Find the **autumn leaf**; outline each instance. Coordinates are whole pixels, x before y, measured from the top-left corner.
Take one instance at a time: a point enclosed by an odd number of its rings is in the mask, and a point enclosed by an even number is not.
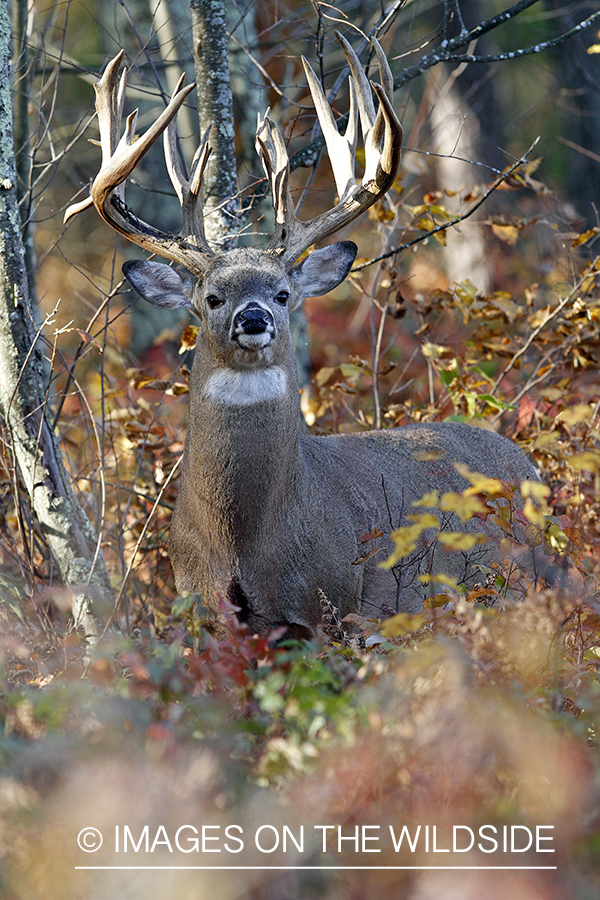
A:
[[[315,374],[314,379],[315,383],[320,387],[323,387],[329,380],[333,375],[336,370],[334,367],[323,367]]]
[[[417,506],[422,507],[437,507],[439,499],[437,491],[433,490],[422,496],[419,500],[413,501],[411,505],[415,507]]]
[[[455,293],[466,306],[470,306],[477,297],[478,291],[476,287],[469,279],[466,279],[461,282],[455,284],[454,289]]]
[[[374,529],[372,532],[365,534],[358,538],[357,544],[366,543],[378,538],[383,537],[383,532],[378,529]]]
[[[415,223],[417,228],[422,231],[431,232],[437,227],[435,222],[431,219],[426,217],[420,217]]]
[[[418,575],[418,581],[423,584],[444,584],[455,590],[458,590],[458,583],[455,578],[441,573],[437,574],[426,573]]]
[[[440,608],[453,601],[454,598],[447,594],[443,593],[438,593],[424,599],[423,605],[426,610],[436,609]]]
[[[341,373],[344,377],[351,378],[355,378],[361,375],[364,368],[351,363],[342,363],[339,368]]]
[[[492,588],[488,587],[477,587],[472,589],[467,592],[466,597],[467,602],[474,602],[482,597],[498,596],[498,591]]]
[[[470,482],[472,485],[463,492],[465,496],[473,494],[482,493],[486,494],[489,498],[493,498],[502,496],[511,499],[511,493],[503,483],[498,479],[489,477],[477,472],[471,472],[466,464],[462,463],[455,463],[455,468],[463,478]]]
[[[443,345],[435,344],[428,341],[425,341],[421,347],[421,351],[424,357],[431,360],[438,359],[444,354],[449,352],[449,348]]]
[[[562,529],[554,523],[550,523],[546,531],[546,537],[553,551],[563,554],[566,550],[569,542],[569,538]]]
[[[179,349],[179,353],[180,355],[195,348],[197,337],[199,330],[199,326],[192,325],[188,325],[184,330],[181,337],[181,345]]]
[[[416,549],[417,542],[421,535],[427,528],[439,528],[439,519],[432,513],[425,513],[409,517],[414,520],[414,524],[407,526],[400,527],[391,533],[391,537],[394,542],[395,547],[391,555],[383,562],[378,565],[384,569],[391,569],[400,559],[409,555]]]
[[[386,223],[394,220],[396,214],[389,204],[389,203],[379,200],[368,208],[368,218],[372,221],[382,223]]]
[[[463,522],[470,519],[478,513],[485,514],[486,508],[478,497],[461,493],[451,492],[447,492],[442,495],[439,504],[440,510],[456,513]]]
[[[103,354],[104,349],[92,335],[87,332],[77,328],[75,329],[80,336],[82,340],[85,344],[93,343],[95,347],[99,350],[100,354]]]
[[[571,457],[567,457],[566,461],[570,467],[578,471],[600,472],[600,451],[588,450]]]
[[[571,246],[575,248],[585,243],[593,237],[600,233],[600,228],[594,225],[594,227],[584,232],[579,234],[571,240]]]
[[[591,417],[593,408],[587,404],[576,404],[560,412],[557,416],[557,420],[569,426],[588,422]]]
[[[487,536],[480,534],[475,535],[462,532],[441,532],[438,536],[438,540],[444,547],[447,551],[467,551],[477,544],[481,544],[487,542]]]
[[[406,613],[400,613],[391,617],[384,622],[380,630],[381,635],[386,638],[400,637],[407,634],[413,633],[421,628],[426,621],[424,616],[420,615],[410,615]]]
[[[543,528],[549,511],[546,501],[551,492],[548,486],[540,482],[525,481],[520,484],[520,491],[521,495],[525,501],[523,508],[523,512],[528,521],[539,528]]]
[[[353,560],[352,565],[357,565],[362,564],[382,550],[382,548],[378,547],[362,554],[357,557]]]
[[[513,225],[507,224],[509,225],[492,224],[491,227],[493,234],[511,246],[515,245],[519,236],[519,230]]]

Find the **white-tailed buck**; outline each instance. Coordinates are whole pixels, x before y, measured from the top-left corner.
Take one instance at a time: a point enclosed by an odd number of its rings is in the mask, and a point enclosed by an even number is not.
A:
[[[307,297],[323,295],[345,279],[356,255],[356,245],[346,240],[315,250],[298,264],[297,259],[309,246],[340,229],[383,196],[393,183],[400,161],[402,130],[392,106],[393,79],[380,46],[375,42],[382,84],[370,85],[351,46],[339,35],[350,69],[350,115],[345,134],[341,136],[314,71],[303,63],[327,146],[339,198],[337,205],[307,222],[297,219],[288,186],[289,161],[282,134],[268,116],[259,119],[256,144],[271,189],[276,225],[268,249],[213,250],[205,238],[201,194],[202,175],[211,149],[205,134],[187,179],[177,156],[175,115],[193,87],[179,83],[168,106],[144,135],[134,142],[136,114],[130,115],[120,138],[126,75],[117,78],[123,53],[109,64],[96,89],[103,164],[92,186],[90,200],[71,208],[69,215],[92,203],[108,225],[140,246],[187,268],[193,278],[156,261],[128,261],[123,268],[128,280],[147,301],[163,308],[188,307],[201,321],[191,378],[189,418],[179,493],[171,527],[170,553],[178,590],[198,593],[218,621],[218,597],[239,606],[239,618],[255,631],[284,624],[291,634],[306,635],[322,620],[320,597],[324,594],[342,616],[361,610],[372,616],[382,609],[413,611],[421,608],[425,589],[419,576],[443,571],[468,586],[485,579],[486,566],[498,557],[498,531],[481,516],[461,529],[489,533],[495,539],[464,552],[444,553],[432,527],[422,533],[413,552],[391,571],[378,567],[394,546],[388,535],[415,512],[413,503],[427,493],[461,491],[469,484],[455,469],[455,462],[513,485],[537,475],[514,443],[489,431],[462,424],[422,424],[366,433],[314,436],[301,433],[299,391],[288,314]],[[124,203],[124,184],[143,155],[163,132],[168,170],[183,209],[182,234],[167,234],[140,220]],[[360,562],[359,538],[379,531],[382,552]],[[359,120],[365,149],[365,174],[357,185],[354,168]],[[441,529],[451,527],[453,516],[439,511]]]

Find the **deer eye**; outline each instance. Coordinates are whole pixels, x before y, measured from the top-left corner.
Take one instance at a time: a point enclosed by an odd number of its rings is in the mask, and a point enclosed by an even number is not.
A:
[[[224,301],[215,295],[211,294],[206,297],[206,302],[211,309],[215,309],[223,305]]]
[[[285,305],[288,301],[290,295],[288,291],[282,290],[275,296],[275,300],[282,305]]]

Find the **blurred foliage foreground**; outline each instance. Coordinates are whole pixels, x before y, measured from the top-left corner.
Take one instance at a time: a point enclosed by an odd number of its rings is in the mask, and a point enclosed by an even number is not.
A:
[[[514,289],[482,296],[469,283],[417,292],[390,263],[378,272],[379,309],[388,311],[377,343],[379,410],[384,426],[441,417],[462,418],[489,427],[497,420],[535,458],[548,487],[525,495],[515,508],[510,489],[473,478],[464,498],[428,496],[421,505],[497,517],[507,531],[507,560],[466,595],[446,578],[432,582],[422,615],[339,622],[323,596],[324,624],[318,641],[307,647],[249,635],[232,620],[231,639],[218,644],[201,626],[191,597],[174,598],[165,547],[181,441],[186,369],[162,382],[131,368],[111,343],[110,330],[81,332],[79,377],[85,393],[57,373],[55,389],[69,420],[62,429],[63,449],[80,494],[104,536],[103,548],[116,579],[118,606],[103,613],[107,636],[89,648],[69,623],[69,598],[52,586],[52,568],[8,459],[3,484],[0,720],[0,891],[7,900],[91,898],[351,898],[583,900],[600,896],[600,761],[597,731],[600,720],[600,611],[598,607],[600,459],[598,436],[598,348],[600,344],[600,265],[590,252],[599,231],[563,233],[555,243],[566,249],[532,274],[525,261],[540,259],[532,225],[507,221],[495,224],[489,257]],[[357,338],[342,363],[318,334],[329,329],[325,313],[310,305],[318,371],[307,408],[316,427],[330,431],[374,422],[368,338]],[[523,542],[554,558],[554,583],[549,587],[512,565],[517,524]],[[395,564],[411,551],[429,522],[417,508],[413,528],[395,534]],[[434,274],[441,246],[433,241],[419,253]],[[463,538],[439,534],[445,552],[463,552]],[[90,450],[97,421],[102,423],[101,456]],[[369,555],[378,535],[367,535],[356,556]],[[81,866],[151,866],[155,869],[85,869]],[[500,513],[490,499],[500,493],[505,502]]]

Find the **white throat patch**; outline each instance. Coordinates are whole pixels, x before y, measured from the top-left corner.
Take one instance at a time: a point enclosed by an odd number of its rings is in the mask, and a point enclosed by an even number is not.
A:
[[[213,373],[208,379],[204,388],[204,395],[210,399],[224,404],[244,406],[278,399],[285,395],[287,388],[287,377],[285,371],[279,367],[275,366],[270,368],[251,369],[245,370],[221,369]]]

